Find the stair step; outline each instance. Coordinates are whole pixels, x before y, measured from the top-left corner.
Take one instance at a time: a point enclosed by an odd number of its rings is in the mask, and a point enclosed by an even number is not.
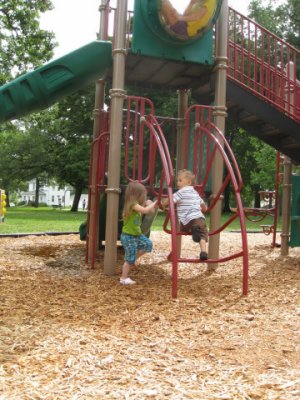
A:
[[[243,110],[237,114],[238,120],[243,123],[250,122],[254,122],[258,121],[257,115],[246,112],[248,111]]]
[[[261,132],[263,136],[273,136],[278,135],[282,133],[278,128],[272,127],[268,127],[268,129],[263,129]]]
[[[284,144],[284,149],[295,149],[300,148],[300,142],[298,142],[294,143]]]

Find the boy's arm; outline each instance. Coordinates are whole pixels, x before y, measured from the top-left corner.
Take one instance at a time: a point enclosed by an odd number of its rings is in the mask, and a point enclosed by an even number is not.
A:
[[[204,213],[206,212],[208,208],[205,202],[202,200],[200,204],[201,211]]]
[[[169,199],[167,198],[162,198],[161,200],[161,204],[163,208],[163,210],[167,209],[169,204]],[[180,191],[178,191],[173,194],[173,203],[175,204],[179,201],[181,196],[180,195]]]

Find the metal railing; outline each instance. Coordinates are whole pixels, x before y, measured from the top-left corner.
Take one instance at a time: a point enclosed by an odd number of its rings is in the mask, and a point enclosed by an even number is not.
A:
[[[291,118],[300,123],[300,82],[297,78],[297,70],[300,66],[300,51],[287,43],[257,23],[229,7],[228,44],[228,78],[241,86],[246,90],[254,94],[261,99],[272,105]]]

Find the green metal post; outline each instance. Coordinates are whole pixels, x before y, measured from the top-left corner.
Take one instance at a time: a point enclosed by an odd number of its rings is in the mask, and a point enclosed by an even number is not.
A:
[[[284,167],[283,180],[283,184],[282,215],[282,222],[281,245],[281,255],[283,256],[288,255],[289,251],[289,234],[291,207],[291,182],[292,164],[290,158],[284,155],[284,161],[283,163]]]
[[[284,163],[283,161],[284,168],[283,177],[282,212],[282,221],[281,244],[281,255],[285,256],[289,254],[289,244],[290,230],[291,208],[291,192],[292,186],[291,182],[292,168],[292,164],[290,158],[284,155]],[[286,108],[290,111],[294,106],[294,92],[291,93],[291,88],[289,86],[285,88]],[[286,65],[285,70],[286,75],[292,80],[294,76],[295,72],[294,62],[291,62]]]

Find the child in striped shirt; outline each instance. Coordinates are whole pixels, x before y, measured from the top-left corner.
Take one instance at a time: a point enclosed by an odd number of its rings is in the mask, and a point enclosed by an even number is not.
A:
[[[208,233],[204,214],[207,210],[207,207],[204,201],[193,187],[195,183],[195,176],[190,170],[183,169],[178,172],[177,177],[177,186],[179,190],[173,194],[173,200],[176,205],[178,219],[179,219],[181,231],[189,233],[192,233],[193,241],[200,244],[200,259],[204,261],[208,259],[206,248],[206,244],[208,240]]]

